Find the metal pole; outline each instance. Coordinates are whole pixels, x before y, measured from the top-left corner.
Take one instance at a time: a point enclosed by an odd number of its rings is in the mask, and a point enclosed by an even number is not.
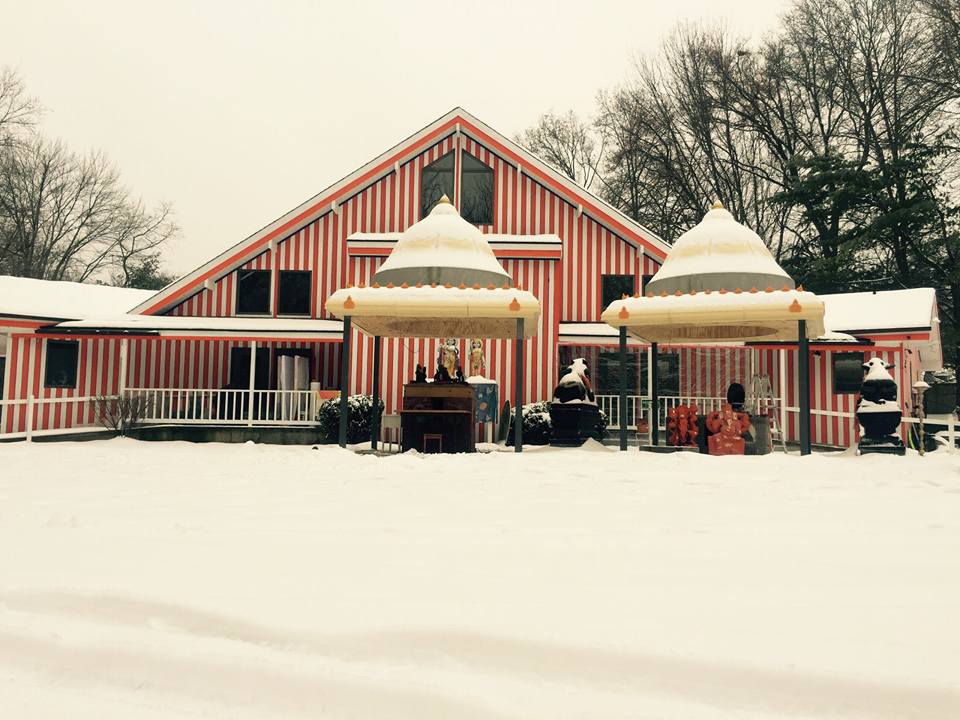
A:
[[[650,425],[651,441],[654,446],[659,445],[659,397],[658,393],[659,377],[658,358],[659,356],[658,343],[651,343],[650,348],[650,392],[652,411]]]
[[[619,408],[619,431],[620,451],[627,451],[627,371],[626,367],[627,363],[627,331],[626,326],[619,327],[620,383]]]
[[[517,318],[517,334],[515,356],[515,391],[514,395],[515,405],[514,427],[515,431],[515,452],[522,452],[523,434],[522,404],[523,394],[522,388],[523,380],[523,353],[524,331],[524,318]]]
[[[348,417],[349,409],[348,403],[349,389],[351,328],[351,316],[345,316],[343,320],[343,334],[341,358],[340,401],[339,436],[339,446],[345,448],[347,444]]]
[[[373,341],[373,381],[372,398],[373,402],[371,426],[371,446],[372,450],[377,450],[377,446],[379,434],[380,418],[379,400],[380,392],[380,373],[381,351],[381,336],[374,336]]]
[[[806,320],[798,320],[798,361],[799,383],[799,435],[801,455],[809,455],[811,451],[810,424],[810,390],[809,343],[807,337]]]
[[[256,368],[257,341],[250,341],[250,348],[249,378],[248,387],[248,411],[247,426],[252,427],[254,407],[255,376]]]

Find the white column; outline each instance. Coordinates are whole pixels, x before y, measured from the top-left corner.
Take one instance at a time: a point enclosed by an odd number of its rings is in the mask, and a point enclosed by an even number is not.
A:
[[[118,394],[122,397],[126,390],[127,386],[129,339],[125,338],[121,340],[120,350],[119,365]]]
[[[248,396],[248,427],[252,427],[254,408],[255,375],[256,369],[257,341],[250,341],[250,358],[249,373]]]

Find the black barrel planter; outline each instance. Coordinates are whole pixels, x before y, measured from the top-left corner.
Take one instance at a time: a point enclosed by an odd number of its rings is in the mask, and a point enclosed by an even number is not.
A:
[[[551,445],[562,447],[580,447],[586,440],[591,438],[601,440],[603,433],[603,422],[598,406],[591,403],[551,403],[549,409],[552,427]]]

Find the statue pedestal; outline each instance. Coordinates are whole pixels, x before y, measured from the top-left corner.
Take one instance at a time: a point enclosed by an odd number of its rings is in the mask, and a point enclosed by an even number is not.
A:
[[[588,403],[551,403],[549,409],[552,427],[551,438],[551,445],[562,447],[579,447],[588,439],[592,438],[597,439],[597,431],[600,426],[600,412],[597,405]]]
[[[895,433],[899,427],[902,416],[901,410],[897,404],[892,402],[887,402],[880,404],[861,402],[856,415],[859,422],[865,431],[858,444],[858,450],[860,454],[880,453],[885,454],[905,455],[905,449],[902,440]],[[888,405],[890,409],[883,407]]]

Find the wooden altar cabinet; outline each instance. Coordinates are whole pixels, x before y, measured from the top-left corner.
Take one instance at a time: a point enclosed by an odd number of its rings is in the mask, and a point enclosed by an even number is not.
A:
[[[476,411],[474,390],[470,385],[454,383],[409,383],[404,385],[401,415],[401,445],[403,451],[414,449],[421,452],[435,452],[454,453],[475,451],[475,433]]]

